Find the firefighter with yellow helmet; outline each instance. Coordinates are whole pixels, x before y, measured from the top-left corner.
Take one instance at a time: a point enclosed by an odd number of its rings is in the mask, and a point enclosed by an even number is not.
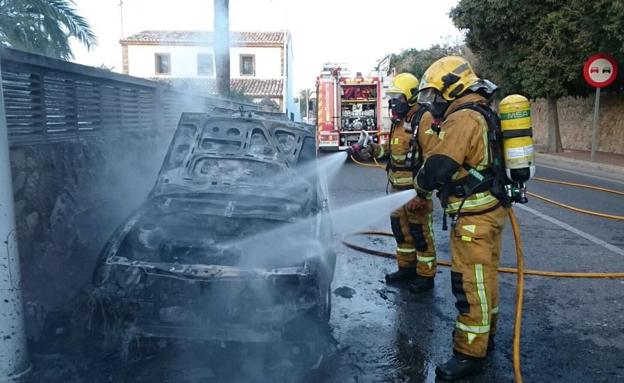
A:
[[[418,87],[418,79],[410,73],[400,73],[394,79],[392,85],[386,92],[389,98],[392,125],[388,142],[382,145],[371,143],[363,147],[358,144],[351,146],[350,153],[363,158],[370,156],[377,159],[388,158],[387,171],[389,185],[392,191],[399,191],[413,188],[415,174],[437,141],[437,134],[433,116],[424,108],[415,103],[415,93]],[[434,287],[434,277],[436,273],[436,252],[432,227],[432,217],[433,205],[430,192],[421,199],[417,197],[395,211],[391,215],[391,228],[397,243],[396,255],[399,269],[385,275],[386,283],[396,283],[411,282],[410,290],[417,293],[429,290]]]
[[[436,189],[446,213],[453,219],[450,236],[450,245],[452,260],[451,283],[459,313],[455,324],[453,356],[445,363],[437,367],[435,375],[446,380],[454,380],[482,372],[484,359],[493,342],[498,313],[498,270],[501,248],[501,233],[504,227],[506,212],[495,187],[491,149],[488,139],[488,119],[495,115],[490,108],[490,100],[497,87],[490,81],[477,77],[470,64],[463,57],[449,56],[434,62],[426,71],[420,83],[417,102],[444,116],[440,129],[438,144],[431,151],[423,166],[418,173],[414,183],[418,194],[424,198]]]

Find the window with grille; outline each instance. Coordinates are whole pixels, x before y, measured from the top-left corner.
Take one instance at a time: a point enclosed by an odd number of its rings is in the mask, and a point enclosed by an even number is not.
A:
[[[158,75],[166,75],[171,74],[171,61],[170,54],[166,53],[155,53],[155,73]]]
[[[240,75],[243,76],[255,76],[255,55],[240,55]]]
[[[197,74],[200,76],[214,76],[214,63],[212,54],[206,54],[202,53],[197,55]]]

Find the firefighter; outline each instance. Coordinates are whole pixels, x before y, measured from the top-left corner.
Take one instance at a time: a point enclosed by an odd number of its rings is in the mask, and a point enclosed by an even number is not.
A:
[[[351,152],[364,157],[368,155],[377,159],[388,158],[387,172],[389,185],[394,192],[413,188],[415,174],[423,159],[435,144],[437,137],[431,114],[415,103],[415,91],[418,86],[418,79],[410,73],[401,73],[394,78],[392,86],[388,91],[392,124],[388,143],[382,145],[371,143],[363,149],[357,144],[352,147]],[[432,228],[432,216],[433,204],[429,193],[422,199],[417,197],[395,211],[391,215],[391,228],[397,243],[396,255],[399,269],[385,275],[386,283],[396,283],[411,282],[410,290],[417,293],[426,291],[433,288],[436,271],[436,253]]]
[[[444,116],[440,129],[438,144],[434,147],[414,181],[418,195],[425,196],[430,194],[434,189],[438,190],[442,206],[453,221],[450,234],[450,245],[452,260],[451,279],[452,291],[456,299],[456,307],[459,311],[453,334],[454,342],[453,356],[445,363],[436,367],[436,376],[446,380],[453,380],[480,373],[483,369],[483,361],[487,354],[488,346],[492,347],[498,312],[498,269],[501,247],[501,233],[504,226],[506,211],[497,198],[492,195],[493,181],[487,122],[482,113],[469,107],[478,104],[489,109],[490,99],[497,87],[490,82],[477,77],[470,64],[462,57],[450,56],[436,61],[428,68],[420,82],[417,102]]]

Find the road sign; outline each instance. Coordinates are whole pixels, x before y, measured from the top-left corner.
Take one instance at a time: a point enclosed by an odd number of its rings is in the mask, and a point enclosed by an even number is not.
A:
[[[613,57],[605,53],[601,53],[590,57],[585,63],[583,70],[583,74],[586,81],[589,85],[598,88],[602,88],[607,86],[614,82],[617,77],[618,70],[617,63]]]
[[[606,87],[613,83],[617,77],[618,71],[617,63],[611,55],[604,53],[600,53],[590,57],[585,63],[583,70],[583,74],[586,81],[589,85],[596,88],[595,104],[592,128],[592,134],[591,151],[590,158],[592,162],[595,158],[595,154],[597,145],[598,118],[600,94],[601,88]]]

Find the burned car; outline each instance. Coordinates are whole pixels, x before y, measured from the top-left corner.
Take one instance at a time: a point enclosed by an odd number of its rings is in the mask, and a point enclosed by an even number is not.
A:
[[[104,247],[94,273],[90,325],[94,333],[116,345],[134,339],[185,339],[226,342],[264,342],[287,341],[295,334],[301,334],[301,324],[328,322],[331,303],[330,287],[335,265],[335,256],[331,248],[331,229],[325,184],[315,169],[316,147],[314,130],[306,125],[268,118],[215,116],[198,113],[184,113],[181,118],[155,185],[146,202],[119,227]]]

